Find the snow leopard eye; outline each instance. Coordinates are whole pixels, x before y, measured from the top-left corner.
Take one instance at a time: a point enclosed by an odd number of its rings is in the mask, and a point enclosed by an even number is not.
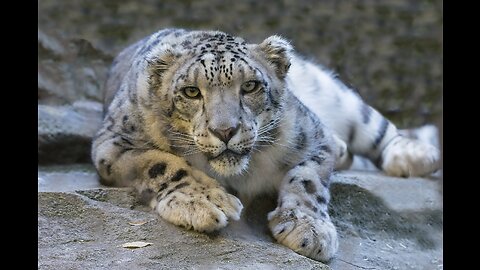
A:
[[[253,92],[258,88],[259,84],[259,82],[257,81],[251,80],[253,81],[249,81],[242,84],[241,89],[244,93],[249,93]]]
[[[187,97],[193,99],[198,98],[202,95],[200,95],[200,90],[196,87],[184,87],[182,90],[183,94]]]

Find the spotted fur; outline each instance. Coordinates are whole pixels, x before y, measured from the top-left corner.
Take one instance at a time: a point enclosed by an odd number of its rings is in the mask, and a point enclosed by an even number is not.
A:
[[[438,157],[437,150],[401,136],[392,124],[324,69],[297,56],[288,42],[277,36],[271,36],[259,44],[251,44],[238,37],[215,31],[189,31],[178,29],[165,29],[145,38],[122,51],[112,65],[106,85],[104,122],[93,141],[92,159],[104,184],[122,186],[136,186],[141,200],[150,205],[166,220],[185,228],[209,232],[226,226],[229,220],[240,219],[242,201],[225,190],[233,191],[244,202],[260,192],[278,192],[278,207],[268,215],[269,227],[277,241],[308,257],[326,262],[333,257],[338,247],[337,234],[328,213],[330,175],[334,167],[347,163],[349,153],[367,156],[387,172],[396,175],[424,175],[434,170]]]

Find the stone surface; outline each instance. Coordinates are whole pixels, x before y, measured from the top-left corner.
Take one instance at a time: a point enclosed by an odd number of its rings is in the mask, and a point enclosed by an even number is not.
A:
[[[88,100],[100,102],[104,99],[100,88],[106,79],[107,70],[113,59],[113,57],[96,48],[87,40],[80,38],[68,38],[63,36],[61,31],[57,28],[53,28],[46,31],[38,29],[38,98],[39,104],[58,105],[72,104],[76,101]]]
[[[60,164],[80,162],[89,162],[91,145],[92,138],[100,126],[102,118],[102,106],[99,102],[83,101],[78,101],[70,105],[56,106],[42,105],[38,105],[38,164]]]
[[[386,177],[378,173],[351,171],[336,173],[333,178],[330,212],[340,235],[340,248],[336,258],[328,266],[304,257],[276,243],[269,234],[266,225],[266,215],[273,207],[274,198],[270,196],[259,197],[246,207],[240,221],[232,223],[220,232],[207,235],[181,229],[165,222],[147,208],[138,203],[132,190],[102,187],[97,181],[97,176],[90,165],[75,166],[39,167],[38,192],[38,269],[211,269],[331,269],[402,269],[443,269],[443,209],[439,183],[436,179],[405,179]],[[124,242],[142,241],[154,243],[150,246],[131,250],[120,247]],[[146,221],[145,225],[133,226],[128,223],[138,221]]]
[[[344,260],[371,269],[443,269],[443,207],[441,191],[441,184],[438,179],[402,178],[386,177],[377,172],[346,171],[336,174],[334,178],[334,183],[331,187],[332,198],[330,212],[341,237],[339,252],[335,261],[331,265],[333,269],[347,269]]]

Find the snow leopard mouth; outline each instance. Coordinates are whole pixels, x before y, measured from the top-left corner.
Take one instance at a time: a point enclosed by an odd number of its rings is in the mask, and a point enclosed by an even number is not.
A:
[[[209,163],[213,170],[220,175],[226,177],[237,175],[243,172],[248,168],[248,164],[250,159],[250,151],[242,151],[242,153],[238,153],[238,152],[228,149],[213,157],[209,158]]]
[[[212,160],[223,159],[240,159],[246,156],[250,153],[250,150],[244,151],[240,153],[232,150],[231,149],[227,149],[217,155],[208,157],[209,162],[210,161]]]

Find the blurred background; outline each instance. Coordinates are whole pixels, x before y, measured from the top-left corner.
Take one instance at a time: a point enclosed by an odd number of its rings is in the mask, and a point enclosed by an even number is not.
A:
[[[82,162],[88,162],[91,137],[98,126],[101,115],[101,88],[105,79],[108,67],[116,54],[126,46],[162,28],[171,27],[220,30],[243,37],[254,44],[273,34],[282,35],[292,42],[298,52],[338,73],[341,80],[360,93],[363,98],[390,119],[400,128],[416,127],[428,123],[440,123],[442,111],[443,69],[442,37],[443,13],[443,1],[391,0],[376,1],[372,0],[352,1],[327,0],[319,1],[295,0],[256,0],[234,1],[212,0],[156,0],[137,1],[89,0],[79,1],[41,0],[38,9],[38,92],[39,114],[39,164]]]

